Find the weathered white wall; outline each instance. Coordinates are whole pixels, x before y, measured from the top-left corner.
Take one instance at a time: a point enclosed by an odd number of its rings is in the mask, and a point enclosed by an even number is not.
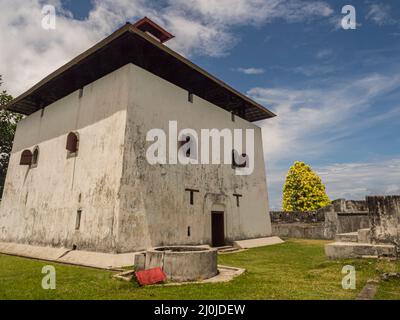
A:
[[[233,123],[229,113],[196,96],[193,104],[188,102],[188,92],[138,67],[130,64],[85,87],[81,99],[78,91],[48,106],[42,117],[40,111],[28,117],[19,124],[16,135],[2,203],[0,209],[0,241],[71,247],[75,244],[81,249],[100,251],[129,252],[162,245],[211,243],[211,211],[225,211],[225,230],[227,241],[267,236],[271,234],[260,128],[237,117]],[[150,129],[161,128],[167,132],[170,119],[178,121],[178,129],[191,128],[200,132],[200,129],[249,128],[255,129],[256,141],[255,149],[256,153],[254,174],[247,176],[236,176],[230,165],[154,165],[150,165],[145,158],[147,147],[152,144],[146,142],[146,134]],[[36,145],[40,148],[39,164],[35,169],[18,165],[23,149],[33,150]],[[70,131],[78,132],[80,137],[79,152],[77,158],[68,158],[65,147],[67,135]],[[198,189],[193,207],[189,202],[189,192],[184,192],[186,188]],[[81,229],[75,232],[77,209],[82,209]],[[243,194],[238,209],[234,193]],[[186,235],[189,226],[191,230],[191,236]]]
[[[81,99],[78,91],[54,103],[46,108],[42,117],[39,111],[23,120],[18,126],[10,162],[0,214],[0,241],[71,247],[75,244],[81,249],[104,251],[111,251],[115,245],[116,233],[114,229],[118,214],[118,195],[122,170],[123,149],[126,120],[127,91],[129,66],[126,66],[85,87]],[[21,153],[24,149],[32,150],[39,145],[40,151],[38,166],[34,168],[19,165]],[[80,139],[78,157],[67,159],[66,140],[67,136],[70,131],[78,132]],[[76,215],[79,208],[83,209],[80,231],[75,231]]]
[[[236,116],[236,121],[232,122],[230,113],[196,96],[193,103],[188,102],[188,92],[136,66],[131,65],[130,78],[130,93],[127,122],[127,128],[123,177],[121,189],[120,234],[121,240],[119,250],[130,250],[135,243],[135,249],[142,249],[151,246],[179,244],[200,244],[211,243],[211,210],[225,210],[225,233],[228,240],[246,239],[271,235],[271,227],[268,212],[268,200],[266,186],[265,169],[260,128]],[[159,128],[167,132],[169,121],[178,121],[178,131],[187,128],[195,129],[200,134],[201,129],[247,128],[255,130],[255,170],[251,176],[236,176],[230,165],[150,165],[145,158],[146,148],[153,143],[145,141],[148,130]],[[193,206],[189,202],[190,193],[184,192],[186,188],[201,190],[195,196],[195,202]],[[243,195],[237,209],[235,193]],[[186,235],[189,226],[191,230],[191,236]]]

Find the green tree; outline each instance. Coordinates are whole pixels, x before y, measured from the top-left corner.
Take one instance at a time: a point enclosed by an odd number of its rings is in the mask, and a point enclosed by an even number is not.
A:
[[[15,132],[18,121],[22,119],[21,115],[2,109],[6,104],[12,100],[12,96],[5,91],[0,91],[0,198],[1,198],[6,175]],[[0,75],[0,87],[2,83],[1,81],[2,79]]]
[[[326,192],[325,187],[320,178],[311,168],[311,167],[303,162],[295,162],[293,166],[289,170],[283,190],[283,209],[286,211],[313,211],[331,204],[331,202]]]

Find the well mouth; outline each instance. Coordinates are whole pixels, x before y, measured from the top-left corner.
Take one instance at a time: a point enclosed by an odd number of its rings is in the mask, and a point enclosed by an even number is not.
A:
[[[206,246],[173,246],[157,247],[147,251],[146,254],[145,269],[160,268],[165,272],[169,280],[177,282],[186,282],[197,281],[212,278],[218,274],[218,259],[217,250]]]

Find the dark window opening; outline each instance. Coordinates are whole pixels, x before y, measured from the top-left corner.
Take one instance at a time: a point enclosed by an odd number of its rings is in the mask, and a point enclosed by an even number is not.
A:
[[[237,151],[233,149],[232,154],[232,168],[247,168],[248,166],[248,155],[244,153],[240,157]]]
[[[232,122],[235,122],[235,116],[234,112],[231,112],[231,118]]]
[[[189,238],[190,236],[191,238],[191,228],[189,225],[188,230],[188,234],[187,232]]]
[[[194,97],[193,93],[190,93],[189,91],[188,96],[188,101],[191,103],[195,102],[194,101]]]
[[[240,207],[240,198],[244,197],[243,196],[239,194],[235,194],[232,196],[236,197],[236,201],[237,207]]]
[[[21,155],[20,164],[20,165],[24,165],[28,166],[31,165],[32,161],[32,156],[33,158],[32,152],[29,150],[24,150]]]
[[[194,205],[194,193],[198,193],[200,192],[199,190],[189,189],[184,190],[187,192],[190,192],[190,205]]]
[[[77,153],[78,152],[79,142],[79,138],[77,133],[72,132],[68,134],[67,139],[66,149],[68,150],[69,154],[69,155],[73,155]]]
[[[83,210],[78,210],[77,213],[76,219],[76,223],[75,230],[80,230],[81,223],[82,211]]]

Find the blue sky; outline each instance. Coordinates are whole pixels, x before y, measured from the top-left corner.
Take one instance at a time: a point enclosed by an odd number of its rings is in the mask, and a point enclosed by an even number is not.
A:
[[[6,3],[0,27],[8,32],[0,31],[0,43],[9,43],[10,50],[0,55],[0,72],[9,91],[16,95],[29,87],[59,66],[89,47],[127,21],[133,22],[147,14],[177,36],[168,45],[226,82],[260,102],[278,114],[276,119],[260,122],[263,132],[268,182],[272,208],[280,208],[282,185],[288,168],[295,160],[306,161],[319,173],[326,185],[329,196],[333,199],[341,197],[359,199],[371,194],[400,194],[400,9],[400,1],[349,0],[345,1],[282,0],[164,0],[160,1],[124,0],[97,0],[33,1],[29,8],[21,9],[21,0],[0,0]],[[41,6],[47,2],[56,5],[60,16],[55,33],[44,33],[36,24]],[[352,4],[356,8],[357,30],[345,30],[340,27],[341,11],[345,4]],[[30,33],[25,37],[11,37],[24,30]],[[20,55],[12,54],[22,47]],[[20,24],[21,16],[27,24]]]

